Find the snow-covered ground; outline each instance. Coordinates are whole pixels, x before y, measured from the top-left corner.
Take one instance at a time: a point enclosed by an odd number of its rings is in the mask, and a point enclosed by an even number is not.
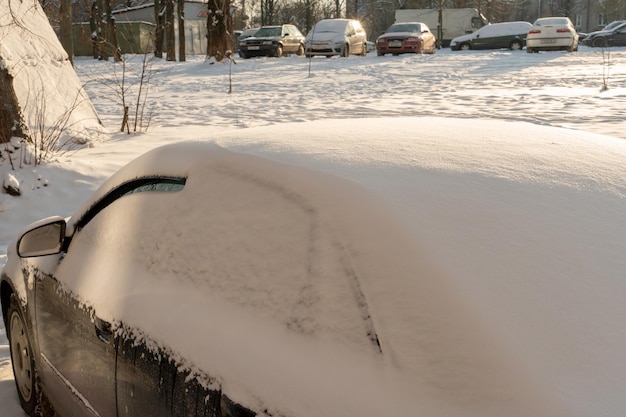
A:
[[[118,133],[122,118],[121,89],[123,71],[127,103],[133,112],[143,56],[130,57],[124,70],[121,65],[78,57],[74,66],[109,133],[92,147],[60,155],[55,162],[36,167],[25,166],[13,172],[5,160],[0,167],[2,180],[10,171],[23,188],[21,198],[0,194],[0,265],[5,263],[7,245],[25,224],[53,214],[68,216],[113,172],[138,155],[159,145],[184,140],[213,140],[227,148],[261,154],[282,154],[279,158],[295,160],[306,152],[310,161],[320,149],[337,151],[337,159],[351,161],[344,169],[345,177],[356,176],[363,161],[378,161],[382,167],[403,153],[369,141],[366,149],[340,142],[333,146],[332,125],[321,124],[324,119],[350,119],[356,131],[372,125],[368,118],[384,118],[384,123],[423,127],[416,132],[427,143],[441,142],[441,154],[431,147],[428,162],[437,171],[464,164],[458,144],[475,153],[479,142],[487,154],[492,144],[499,159],[478,167],[494,178],[508,178],[507,162],[518,167],[528,160],[527,181],[555,187],[571,182],[568,172],[577,169],[560,164],[567,160],[580,166],[581,174],[594,179],[591,189],[611,188],[611,200],[585,201],[585,213],[596,210],[617,223],[623,216],[625,171],[617,163],[626,157],[626,122],[622,113],[626,105],[626,48],[614,48],[608,53],[582,46],[577,54],[560,52],[533,54],[506,51],[454,52],[444,49],[432,56],[358,57],[308,60],[297,57],[238,60],[236,64],[212,64],[199,57],[190,57],[187,63],[152,62],[147,68],[151,75],[143,122],[151,122],[147,132],[129,135]],[[553,379],[541,381],[572,416],[621,417],[626,403],[619,389],[626,372],[620,358],[626,347],[621,321],[626,311],[618,301],[626,295],[619,269],[621,258],[608,262],[611,266],[581,264],[569,266],[559,280],[551,282],[493,280],[493,275],[477,276],[482,261],[494,263],[492,271],[510,271],[510,259],[475,259],[481,248],[502,249],[501,241],[492,241],[499,231],[486,228],[483,242],[464,242],[461,229],[458,240],[444,234],[433,240],[433,251],[456,278],[466,265],[476,266],[469,280],[452,281],[479,318],[484,316],[495,337],[511,342],[527,336],[527,343],[512,349],[535,377],[543,371]],[[624,253],[624,240],[616,237],[626,222],[611,225],[598,218],[571,224],[573,229],[592,233],[590,242],[598,245],[592,259],[605,259],[607,253]],[[0,324],[0,401],[3,417],[21,416],[13,385],[5,329]],[[519,212],[519,229],[543,231],[532,215],[543,217],[541,203],[529,211]],[[455,225],[475,237],[478,225],[489,222],[484,213],[468,211],[466,221]],[[533,255],[540,266],[550,267],[550,257],[530,247],[517,247],[515,242],[508,242],[520,259]],[[560,159],[559,151],[547,152],[550,144],[576,147],[576,158]],[[555,235],[543,237],[558,240],[561,255],[566,258],[570,242]],[[258,138],[237,142],[238,132],[249,127]],[[273,130],[291,133],[291,142],[272,139]],[[308,144],[316,128],[325,132],[317,145]],[[435,238],[439,234],[427,224],[423,232]],[[438,245],[453,242],[457,245],[451,248],[437,252]],[[405,117],[423,117],[422,123],[408,122]],[[320,165],[331,164],[332,157],[320,157]],[[384,189],[384,177],[370,187]],[[358,154],[376,148],[378,156]],[[517,139],[514,144],[501,145],[508,137]],[[468,194],[476,183],[467,177]],[[600,91],[607,74],[609,90]],[[544,339],[557,343],[545,350]],[[228,94],[230,69],[232,73],[232,93]],[[597,170],[605,157],[607,170]],[[452,209],[442,206],[439,218]],[[528,138],[533,147],[524,147],[523,138]],[[444,258],[454,251],[458,254],[453,260]],[[535,368],[540,364],[549,365],[548,371]],[[518,312],[530,313],[528,322]],[[452,131],[459,137],[444,136]],[[574,212],[582,208],[572,203]]]

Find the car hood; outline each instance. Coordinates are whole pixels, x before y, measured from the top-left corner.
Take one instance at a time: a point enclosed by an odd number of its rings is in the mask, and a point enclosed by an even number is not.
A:
[[[468,41],[474,38],[474,35],[472,34],[466,34],[452,39],[451,44],[454,44],[459,43],[464,41]]]
[[[275,36],[259,37],[252,36],[244,39],[246,41],[262,41],[266,40],[277,41],[281,39],[283,37],[279,36]]]
[[[418,37],[422,35],[420,32],[393,32],[389,33],[386,33],[378,37],[380,38],[377,39],[396,38],[404,38],[413,36],[414,37]]]

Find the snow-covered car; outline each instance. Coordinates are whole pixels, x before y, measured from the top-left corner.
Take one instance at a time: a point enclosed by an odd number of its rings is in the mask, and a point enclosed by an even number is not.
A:
[[[257,30],[254,35],[239,41],[239,55],[243,58],[248,58],[258,56],[264,56],[281,57],[285,54],[295,54],[300,56],[304,54],[304,36],[294,25],[286,24],[285,25],[269,26],[264,26]]]
[[[626,46],[626,21],[609,29],[603,29],[602,31],[592,32],[588,34],[583,40],[583,44],[593,47]]]
[[[626,146],[623,140],[584,132],[501,120],[391,117],[310,121],[216,132],[195,142],[171,144],[148,152],[114,174],[69,217],[50,217],[25,228],[9,248],[0,283],[0,295],[19,398],[31,416],[40,398],[47,398],[60,416],[366,417],[427,415],[433,417],[567,416],[593,399],[621,405],[624,369],[610,366],[620,357],[623,335],[614,328],[623,306],[625,228]],[[587,389],[590,379],[599,390]]]
[[[419,22],[403,22],[393,24],[380,36],[376,39],[376,48],[378,56],[383,56],[387,54],[399,55],[405,53],[426,53],[431,54],[435,53],[436,47],[436,40],[434,35],[425,23]]]
[[[537,19],[528,32],[526,40],[527,52],[532,53],[541,51],[564,50],[568,52],[578,51],[579,36],[571,20],[567,17],[546,17]]]
[[[317,22],[313,28],[307,33],[305,43],[305,53],[306,57],[319,56],[324,56],[328,57],[335,56],[347,57],[350,55],[358,55],[365,56],[367,53],[367,37],[364,29],[359,21],[351,19],[341,19],[325,19]]]
[[[498,49],[507,48],[511,50],[521,50],[526,44],[526,40],[527,34],[532,26],[529,22],[519,21],[515,22],[496,23],[484,26],[472,33],[453,38],[450,44],[451,50],[490,49]]]

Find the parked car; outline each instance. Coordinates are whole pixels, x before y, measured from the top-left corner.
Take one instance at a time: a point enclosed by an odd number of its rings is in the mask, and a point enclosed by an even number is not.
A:
[[[579,37],[573,24],[568,17],[546,17],[537,19],[528,33],[526,41],[528,53],[538,52],[542,50],[546,51],[551,50],[565,50],[569,52],[577,51],[578,47]]]
[[[450,44],[451,50],[490,49],[496,49],[507,48],[511,50],[521,50],[526,44],[526,37],[533,25],[528,22],[521,21],[511,22],[497,23],[484,26],[472,33],[460,36],[453,39]]]
[[[583,41],[583,44],[594,47],[625,46],[626,46],[626,22],[624,22],[609,29],[604,29],[601,31],[593,32],[588,34]]]
[[[594,349],[598,338],[611,338],[621,328],[625,237],[623,221],[626,151],[618,138],[595,138],[539,126],[531,129],[507,121],[417,118],[341,119],[223,131],[194,143],[179,143],[152,150],[114,174],[68,218],[52,216],[25,228],[8,248],[0,281],[0,298],[19,400],[31,416],[40,398],[47,398],[61,417],[148,417],[384,417],[391,416],[468,417],[568,417],[592,382],[619,392],[624,369],[606,374],[620,348]],[[3,378],[2,413],[14,405]],[[597,333],[598,321],[614,315],[616,322]],[[584,382],[563,388],[563,378],[573,376]],[[584,400],[606,399],[601,389]],[[604,291],[588,289],[600,277]],[[586,372],[592,362],[599,368],[590,378]],[[48,190],[67,196],[66,190],[57,186]],[[622,399],[609,405],[619,411]]]
[[[239,43],[245,39],[251,37],[257,32],[259,28],[252,28],[243,30],[237,31],[235,31],[235,39],[236,51],[239,52]]]
[[[285,54],[290,54],[294,53],[300,56],[304,54],[304,43],[305,37],[294,25],[286,24],[278,26],[263,26],[252,36],[245,39],[239,42],[239,53],[241,57],[246,58],[257,56],[266,56],[281,57]]]
[[[367,38],[366,33],[359,21],[350,19],[325,19],[318,22],[308,33],[306,37],[305,48],[305,53],[306,57],[319,56],[327,56],[325,57],[338,56],[347,57],[351,54],[365,56],[367,53]]]
[[[426,24],[421,22],[403,22],[393,24],[380,36],[376,39],[376,47],[378,56],[383,56],[389,53],[395,55],[406,53],[426,53],[431,54],[435,53],[436,47],[436,41],[435,37]]]

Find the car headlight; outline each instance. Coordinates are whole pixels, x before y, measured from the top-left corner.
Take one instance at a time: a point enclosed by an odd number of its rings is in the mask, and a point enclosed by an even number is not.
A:
[[[262,44],[265,45],[271,45],[274,43],[271,41],[263,41]]]
[[[420,38],[418,37],[408,37],[406,40],[406,41],[411,42],[416,42],[420,40]]]

